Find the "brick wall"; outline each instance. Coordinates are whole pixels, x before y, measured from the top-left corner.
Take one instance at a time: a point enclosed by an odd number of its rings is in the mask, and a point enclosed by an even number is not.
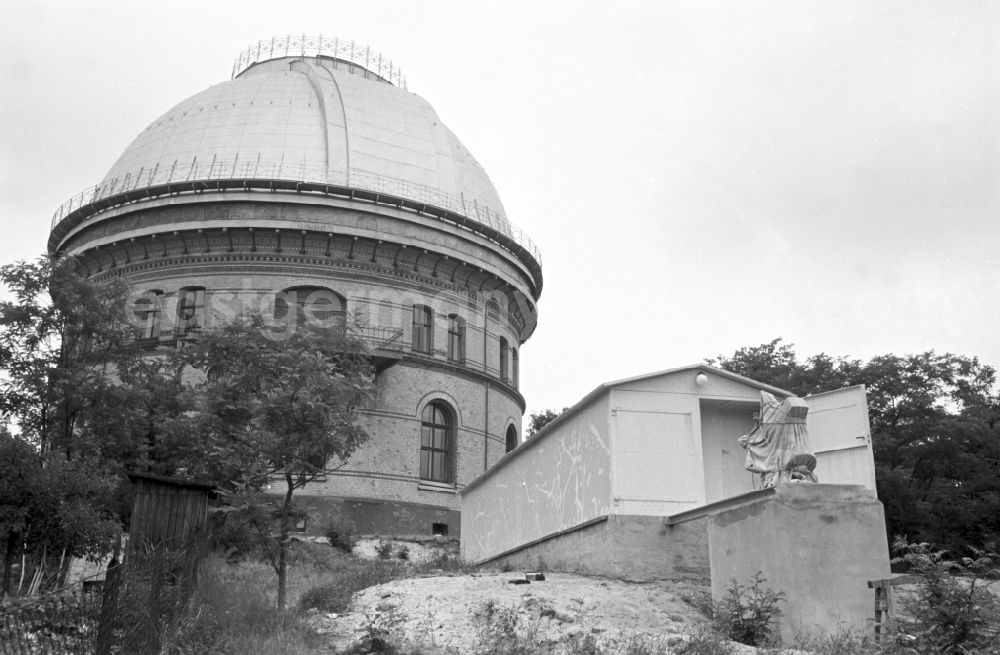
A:
[[[358,499],[360,503],[349,507],[353,522],[370,530],[396,534],[429,534],[431,523],[449,524],[452,535],[458,535],[460,502],[456,492],[485,470],[483,465],[491,466],[505,454],[505,431],[510,424],[522,435],[523,400],[512,388],[495,377],[499,375],[499,335],[517,344],[512,327],[492,313],[485,319],[485,302],[447,291],[430,297],[412,289],[398,289],[363,278],[323,279],[277,272],[267,274],[231,273],[221,271],[210,275],[188,272],[133,282],[137,292],[154,288],[161,291],[161,333],[170,334],[174,328],[170,318],[176,315],[177,290],[191,286],[206,287],[206,327],[221,325],[242,312],[273,313],[273,291],[295,286],[312,285],[329,287],[345,297],[349,314],[368,324],[401,328],[404,360],[378,373],[375,404],[362,412],[361,423],[369,433],[369,440],[324,481],[309,484],[302,495],[321,516],[328,514],[329,505],[344,499]],[[432,401],[444,403],[453,411],[455,422],[454,484],[448,489],[420,483],[420,416],[425,406]],[[433,306],[435,314],[434,352],[427,355],[409,352],[412,321],[411,307],[413,303]],[[447,314],[456,312],[467,319],[465,358],[461,363],[447,361]],[[376,501],[388,503],[380,509]]]
[[[455,493],[505,454],[505,431],[512,424],[520,437],[524,402],[509,380],[500,379],[500,338],[517,348],[530,332],[517,305],[533,284],[520,261],[471,233],[452,231],[436,220],[407,214],[403,221],[391,207],[370,207],[360,214],[335,205],[296,197],[296,202],[224,202],[203,204],[189,197],[169,206],[151,206],[138,215],[126,209],[72,237],[70,249],[101,245],[85,252],[85,267],[93,277],[121,276],[132,284],[135,295],[154,290],[158,292],[160,334],[165,338],[175,333],[179,291],[187,287],[205,288],[202,326],[212,329],[245,314],[273,315],[275,294],[287,288],[309,286],[328,288],[345,298],[348,325],[364,328],[389,328],[403,332],[393,346],[403,359],[378,373],[376,402],[360,418],[371,437],[353,456],[321,481],[308,485],[300,497],[323,516],[347,506],[356,523],[401,534],[427,534],[429,523],[448,523],[457,536],[460,501]],[[450,486],[420,481],[420,419],[423,408],[432,401],[447,404],[455,419],[454,480]],[[412,351],[413,305],[427,305],[433,310],[433,349],[427,354]],[[465,320],[464,357],[459,361],[448,360],[448,317],[454,313]]]
[[[520,429],[522,410],[517,397],[506,389],[496,386],[489,388],[489,416],[486,415],[486,384],[443,370],[409,364],[404,361],[378,375],[378,404],[364,412],[361,423],[369,433],[369,440],[355,452],[349,460],[327,476],[326,481],[310,484],[307,488],[309,495],[342,497],[375,498],[460,510],[460,502],[455,492],[484,471],[484,448],[488,448],[487,465],[494,465],[505,452],[504,431],[511,422]],[[454,412],[456,419],[455,485],[448,490],[433,488],[420,482],[420,418],[423,408],[431,401],[445,402]],[[483,427],[488,422],[488,438]]]

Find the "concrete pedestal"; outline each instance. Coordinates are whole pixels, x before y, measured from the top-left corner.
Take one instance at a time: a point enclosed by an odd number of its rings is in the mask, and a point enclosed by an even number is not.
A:
[[[774,488],[753,492],[728,500],[725,507],[708,515],[709,556],[713,598],[721,600],[731,579],[745,585],[758,570],[767,581],[764,586],[786,593],[780,606],[783,613],[779,619],[782,638],[787,643],[797,634],[831,634],[846,630],[871,630],[874,616],[874,597],[866,581],[889,577],[889,558],[882,505],[871,491],[862,486],[821,484],[785,484]]]

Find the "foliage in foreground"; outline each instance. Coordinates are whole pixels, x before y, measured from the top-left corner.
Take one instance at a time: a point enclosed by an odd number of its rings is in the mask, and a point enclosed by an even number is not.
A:
[[[259,564],[226,564],[221,557],[209,558],[187,616],[170,626],[165,638],[165,653],[238,652],[250,655],[278,652],[296,654],[322,652],[322,637],[315,635],[309,625],[310,610],[341,613],[349,610],[354,593],[365,588],[430,571],[436,563],[412,564],[394,558],[368,560],[340,554],[324,544],[296,544],[291,562],[294,577],[303,583],[297,612],[277,612],[273,590],[268,590],[266,568]],[[730,613],[728,623],[715,622],[716,629],[700,630],[687,637],[571,632],[554,642],[546,632],[548,616],[543,606],[507,606],[490,601],[475,609],[480,624],[471,648],[461,655],[666,655],[674,652],[689,655],[723,655],[741,652],[719,628],[735,626],[758,635],[761,627],[768,628],[781,594],[766,588],[765,581],[758,574],[746,585],[732,583],[720,607]],[[934,653],[994,653],[987,641],[949,644],[939,640],[941,615],[927,617],[918,623],[927,629],[922,633],[914,631],[911,625],[903,626],[908,637],[897,642],[895,634],[880,645],[873,637],[858,633],[796,639],[789,647],[816,655],[919,655]],[[434,642],[434,622],[414,625],[391,601],[383,601],[366,616],[364,640],[357,646],[356,653],[369,652],[403,655],[436,653],[454,655],[455,651]],[[930,584],[918,601],[926,609],[933,609],[934,587]],[[941,578],[944,587],[954,582],[959,590],[970,591],[966,578]],[[910,560],[937,555],[911,544]],[[999,626],[998,615],[984,615],[987,621],[979,627]],[[777,649],[762,649],[760,653],[779,653]],[[411,625],[409,633],[404,632],[403,623]]]
[[[413,562],[396,557],[379,558],[371,560],[341,554],[336,547],[333,554],[323,557],[322,552],[330,553],[330,547],[298,543],[295,556],[300,560],[308,559],[316,572],[312,577],[309,587],[302,592],[298,604],[300,611],[315,610],[326,613],[341,613],[347,611],[356,592],[395,580],[424,574],[449,573],[467,574],[479,570],[476,566],[464,563],[461,559],[444,554],[435,558],[418,562]]]
[[[980,551],[977,558],[968,557],[957,560],[948,559],[948,551],[935,549],[928,543],[912,544],[898,537],[893,544],[897,557],[894,561],[903,561],[925,578],[916,597],[902,603],[913,620],[902,623],[899,627],[918,648],[941,653],[983,653],[1000,651],[1000,601],[990,588],[997,572],[997,554]]]
[[[79,460],[67,460],[60,452],[44,457],[34,444],[0,430],[0,534],[3,538],[0,548],[4,553],[0,598],[7,593],[36,593],[49,587],[60,579],[61,573],[58,566],[48,571],[46,554],[61,556],[94,557],[110,549],[120,530],[112,509],[115,504],[114,483],[107,477],[101,474],[99,465]],[[19,584],[12,584],[11,572],[15,556],[31,552],[40,554],[34,560],[34,571],[23,577]]]
[[[59,559],[62,553],[89,557],[108,550],[115,538],[121,505],[115,486],[123,480],[122,464],[143,459],[143,432],[134,420],[143,404],[137,396],[123,403],[121,397],[108,392],[108,382],[118,369],[134,366],[137,351],[127,346],[131,332],[124,306],[128,286],[117,280],[98,286],[80,277],[71,258],[57,264],[45,258],[0,267],[0,281],[10,298],[0,302],[0,541],[5,553],[2,594],[10,588],[12,560],[20,555],[34,555],[37,563],[27,590],[38,591],[49,577],[59,579],[59,572],[45,570],[46,555]]]
[[[284,607],[290,529],[297,516],[293,494],[333,466],[342,465],[368,436],[357,422],[357,409],[372,399],[374,374],[367,346],[338,320],[305,311],[285,311],[283,318],[241,317],[219,329],[201,330],[198,324],[178,325],[179,347],[160,350],[154,358],[140,347],[141,325],[149,315],[123,279],[94,283],[70,257],[56,262],[44,257],[33,263],[21,262],[0,268],[0,281],[15,299],[0,303],[0,434],[14,433],[31,448],[16,448],[16,470],[53,470],[64,461],[63,470],[85,467],[117,489],[99,504],[93,493],[87,506],[97,508],[92,525],[113,517],[127,524],[128,504],[120,502],[129,488],[125,473],[139,471],[197,479],[238,494],[252,494],[277,479],[284,483],[284,498],[270,507],[276,530],[268,529],[261,542],[277,574],[279,606]],[[57,544],[35,544],[28,539],[46,533],[38,527],[47,514],[5,511],[9,508],[33,506],[0,490],[0,541],[5,542],[4,579],[8,581],[12,556],[31,549],[44,553],[46,545],[89,554],[108,550],[107,530],[78,534]],[[9,470],[0,472],[6,479],[17,477]]]
[[[189,436],[183,444],[188,471],[243,493],[259,491],[270,479],[283,481],[284,500],[275,504],[272,514],[278,533],[264,540],[265,550],[278,578],[278,606],[285,609],[288,552],[291,528],[296,516],[293,494],[324,473],[330,465],[342,465],[368,436],[358,423],[357,410],[371,399],[374,388],[372,366],[366,344],[339,325],[321,325],[304,315],[279,326],[271,325],[260,317],[251,317],[200,335],[197,340],[170,354],[184,368],[202,374],[190,390],[195,398],[187,432],[198,437],[193,443]]]
[[[320,575],[320,581],[309,588],[300,597],[299,606],[301,610],[315,609],[320,611],[341,613],[349,608],[353,595],[360,590],[409,576],[410,572],[405,563],[389,559],[363,560],[348,556],[335,559],[329,569]]]
[[[320,644],[320,638],[295,614],[276,611],[274,599],[267,592],[259,570],[242,565],[228,565],[219,557],[209,557],[203,565],[198,585],[187,612],[168,628],[164,637],[162,654],[181,655],[191,653],[239,653],[243,655],[271,655],[275,653],[286,653],[290,655],[303,655],[316,652]]]
[[[774,622],[781,613],[779,604],[785,597],[784,593],[764,586],[766,579],[757,571],[746,586],[735,580],[731,580],[722,599],[714,604],[712,620],[715,626],[720,633],[737,642],[752,646],[766,646],[775,641]]]

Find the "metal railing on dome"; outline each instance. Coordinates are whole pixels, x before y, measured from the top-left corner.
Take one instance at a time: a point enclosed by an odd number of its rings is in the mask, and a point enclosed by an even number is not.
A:
[[[139,169],[103,182],[77,194],[60,206],[54,214],[51,224],[53,230],[63,220],[85,206],[99,203],[100,207],[94,213],[137,201],[142,198],[176,194],[185,191],[198,191],[198,183],[205,183],[209,189],[222,180],[252,180],[310,184],[346,189],[356,189],[396,197],[463,216],[473,222],[489,227],[508,238],[526,251],[541,265],[541,253],[524,231],[509,221],[505,215],[477,199],[448,193],[422,185],[361,170],[345,172],[329,172],[326,166],[256,159],[221,159],[214,157],[209,161],[200,161],[195,156],[189,164],[175,161],[170,165]]]
[[[326,56],[346,61],[361,67],[377,75],[384,80],[406,90],[406,80],[400,68],[393,65],[392,61],[368,46],[337,38],[326,38],[322,36],[308,36],[304,34],[295,36],[275,37],[252,44],[239,55],[233,66],[232,75],[233,79],[255,63],[280,57],[293,56]]]

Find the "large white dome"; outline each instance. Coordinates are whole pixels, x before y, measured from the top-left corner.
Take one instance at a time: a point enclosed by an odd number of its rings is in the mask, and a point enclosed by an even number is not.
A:
[[[105,177],[101,186],[116,185],[132,188],[162,181],[228,177],[295,179],[377,191],[451,210],[509,233],[500,198],[482,167],[423,98],[386,82],[363,69],[335,59],[320,57],[283,57],[254,64],[233,79],[211,87],[178,104],[146,128],[125,151]]]
[[[277,198],[306,204],[393,208],[405,223],[428,223],[441,231],[428,244],[474,234],[511,255],[530,271],[536,296],[541,284],[541,256],[527,234],[508,221],[496,189],[472,154],[443,123],[427,101],[405,89],[400,71],[372,50],[347,42],[316,37],[292,37],[257,43],[239,56],[232,80],[212,86],[173,107],[143,130],[121,155],[99,184],[74,196],[54,213],[48,249],[57,254],[83,231],[125,213],[138,213],[168,204],[232,203],[238,198],[262,205]],[[295,223],[291,230],[305,229],[292,214],[269,216],[268,229],[282,229],[281,222]],[[357,221],[345,214],[351,226]]]

